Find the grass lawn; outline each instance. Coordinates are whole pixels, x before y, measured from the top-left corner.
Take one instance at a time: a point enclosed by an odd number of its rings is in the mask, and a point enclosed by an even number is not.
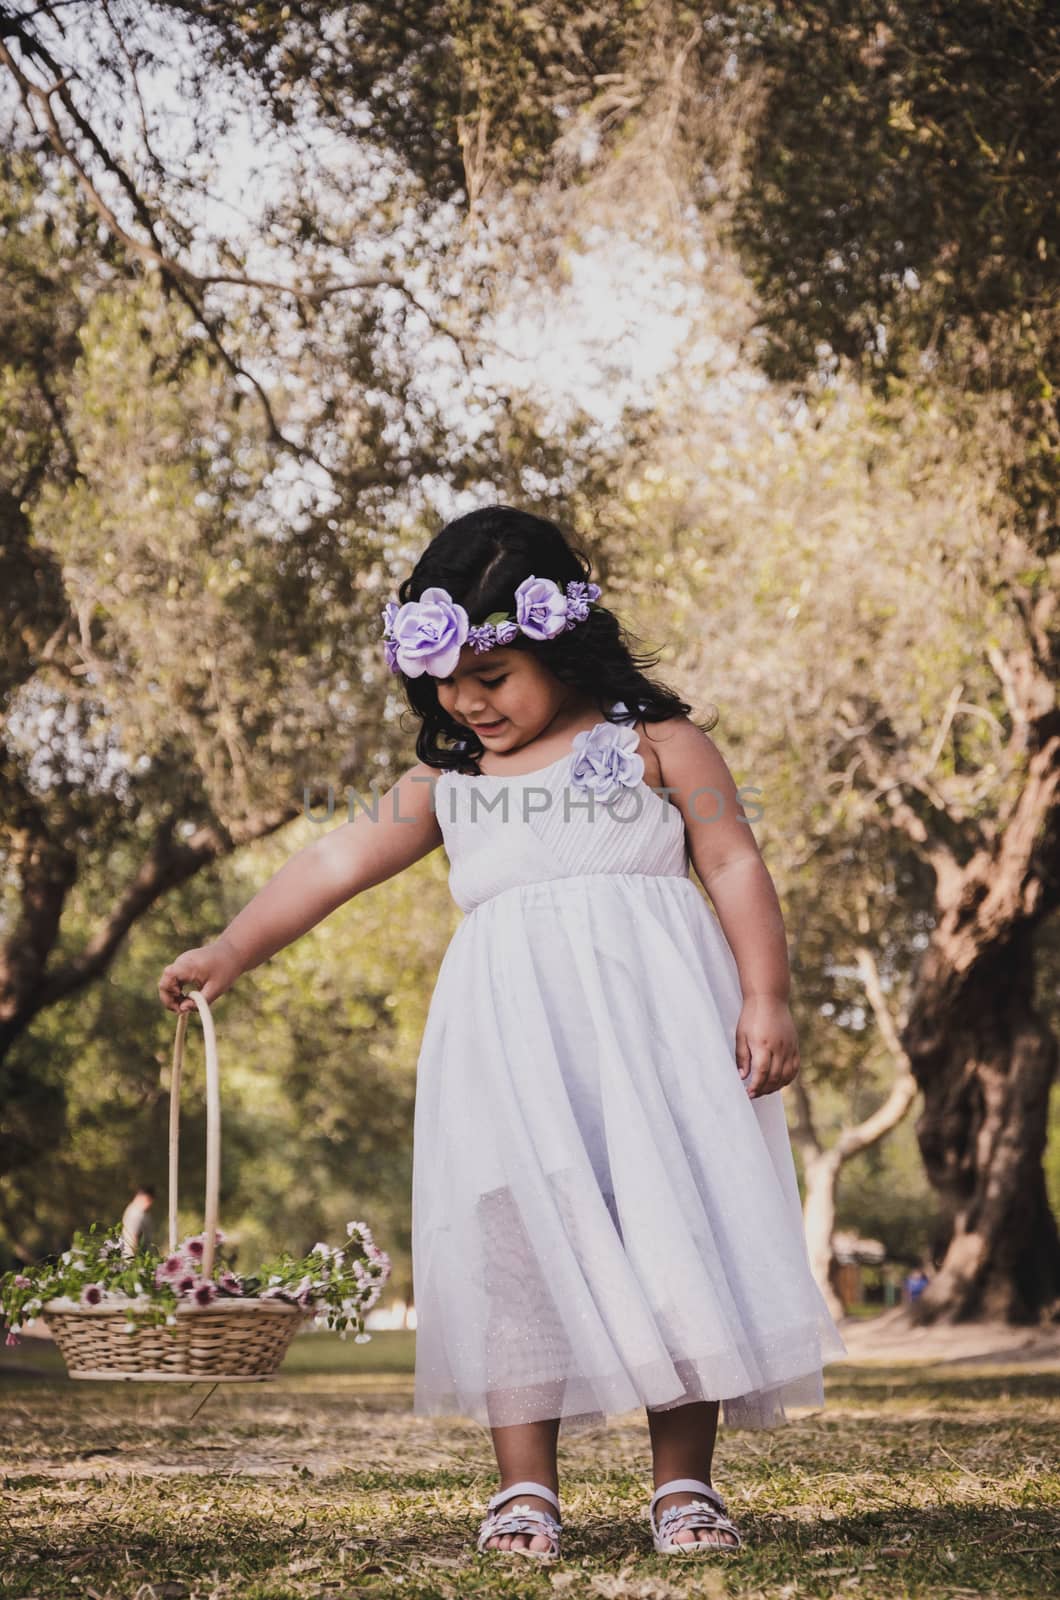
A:
[[[418,1600],[510,1595],[665,1600],[688,1596],[849,1596],[878,1597],[1055,1596],[1059,1591],[1058,1371],[983,1365],[831,1366],[826,1411],[773,1432],[721,1432],[714,1475],[749,1543],[738,1555],[681,1561],[652,1554],[646,1520],[650,1462],[643,1413],[560,1437],[565,1558],[554,1567],[472,1553],[473,1533],[496,1478],[488,1433],[469,1421],[416,1419],[410,1414],[413,1335],[380,1333],[363,1347],[319,1333],[296,1340],[278,1381],[222,1387],[70,1382],[51,1346],[33,1341],[0,1353],[0,1598],[8,1600],[65,1596],[166,1600],[405,1596]]]

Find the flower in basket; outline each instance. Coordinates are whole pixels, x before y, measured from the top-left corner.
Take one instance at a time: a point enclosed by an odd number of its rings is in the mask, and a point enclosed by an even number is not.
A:
[[[253,1274],[238,1274],[224,1255],[225,1236],[217,1230],[214,1270],[208,1279],[202,1271],[206,1235],[191,1236],[163,1255],[154,1246],[142,1245],[132,1257],[122,1254],[120,1226],[104,1234],[94,1226],[86,1233],[76,1233],[69,1251],[0,1277],[0,1316],[8,1323],[7,1345],[18,1344],[23,1321],[41,1313],[46,1320],[50,1303],[56,1312],[111,1308],[127,1313],[126,1327],[132,1334],[145,1325],[176,1328],[180,1317],[213,1307],[229,1299],[282,1301],[346,1336],[352,1330],[357,1338],[365,1338],[364,1315],[377,1301],[391,1269],[389,1257],[377,1247],[366,1224],[350,1222],[342,1248],[319,1242],[305,1258],[295,1258],[286,1252]]]

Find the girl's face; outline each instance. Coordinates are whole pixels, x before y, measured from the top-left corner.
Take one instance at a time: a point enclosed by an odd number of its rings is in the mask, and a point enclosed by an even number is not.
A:
[[[436,679],[438,699],[443,710],[458,723],[473,728],[486,749],[501,752],[517,749],[540,735],[563,709],[573,706],[576,694],[526,651],[497,648],[479,655],[469,646],[463,646],[453,676]]]

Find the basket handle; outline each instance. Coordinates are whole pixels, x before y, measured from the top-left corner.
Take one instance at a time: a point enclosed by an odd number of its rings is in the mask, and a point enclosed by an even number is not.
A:
[[[209,1006],[200,990],[192,990],[184,997],[195,1001],[202,1022],[205,1046],[207,1131],[204,1248],[201,1267],[203,1279],[212,1276],[218,1218],[219,1198],[221,1130],[218,1057],[213,1019]],[[177,1247],[178,1168],[181,1073],[185,1039],[190,1012],[181,1012],[178,1017],[172,1064],[169,1133],[169,1245],[171,1254]]]

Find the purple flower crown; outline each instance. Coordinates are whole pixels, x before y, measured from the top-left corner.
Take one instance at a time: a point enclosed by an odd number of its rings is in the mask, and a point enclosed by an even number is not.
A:
[[[466,610],[441,586],[425,589],[420,599],[402,604],[389,600],[383,609],[384,651],[388,669],[414,677],[426,672],[442,678],[451,675],[464,644],[470,644],[477,655],[510,642],[521,632],[536,640],[550,640],[588,618],[591,603],[599,598],[602,588],[593,582],[568,581],[564,592],[552,579],[529,576],[515,590],[515,613],[493,612],[482,624],[471,625]]]

